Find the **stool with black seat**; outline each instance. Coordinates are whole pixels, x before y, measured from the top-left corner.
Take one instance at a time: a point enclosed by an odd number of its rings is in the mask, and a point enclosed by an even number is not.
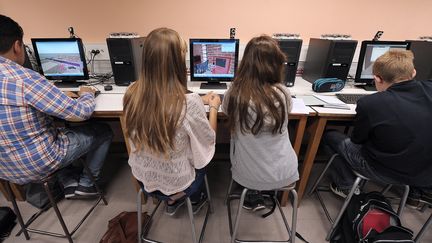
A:
[[[91,208],[87,212],[84,216],[71,232],[68,229],[57,205],[56,198],[54,198],[50,185],[59,170],[58,170],[43,178],[39,181],[34,181],[34,183],[42,183],[47,194],[49,199],[50,204],[47,205],[47,207],[43,208],[37,213],[32,216],[25,224],[21,214],[16,201],[15,196],[8,181],[3,180],[6,186],[6,191],[13,205],[14,212],[16,213],[19,225],[21,226],[21,230],[15,235],[18,236],[22,233],[24,233],[26,240],[31,240],[28,232],[57,237],[62,238],[66,238],[71,243],[73,242],[72,237],[73,235],[79,228],[92,212],[96,207],[101,200],[106,206],[107,202],[102,192],[96,183],[96,181],[87,165],[83,159],[80,159],[87,174],[89,174],[92,181],[93,182],[98,193],[97,199]],[[47,210],[51,206],[54,210],[56,215],[65,234],[63,234],[30,228],[29,227],[41,214]]]
[[[351,188],[349,193],[346,198],[341,209],[338,214],[335,220],[332,219],[329,213],[319,192],[322,191],[329,191],[329,189],[324,187],[320,187],[319,184],[328,169],[334,160],[339,155],[337,154],[333,154],[329,161],[320,175],[310,190],[309,195],[315,193],[328,219],[332,224],[331,228],[326,236],[326,240],[329,241],[331,236],[335,230],[341,219],[347,207],[357,188],[362,188],[366,182],[372,180],[354,170],[353,171],[356,177],[355,181]],[[404,209],[408,196],[410,190],[409,185],[401,184],[396,185],[404,187],[404,192],[402,197],[400,201],[399,207],[397,213],[400,218]],[[387,193],[394,184],[393,185],[389,185],[384,188],[381,192],[383,194]]]
[[[156,212],[163,200],[160,199],[157,194],[148,193],[144,190],[144,186],[139,180],[140,189],[137,195],[137,199],[138,235],[138,243],[147,242],[152,243],[156,243],[160,242],[146,238],[150,229],[153,218]],[[207,203],[207,209],[200,235],[198,239],[195,228],[194,217],[192,203],[190,197],[194,192],[193,190],[185,196],[190,223],[192,235],[192,242],[195,243],[202,242],[204,235],[209,215],[213,212],[213,206],[211,202],[211,199],[207,175],[204,175],[204,181],[207,194],[206,205]],[[154,197],[159,200],[155,207],[150,215],[149,219],[142,226],[142,194],[145,193],[149,196]]]
[[[243,207],[246,194],[249,190],[254,190],[244,187],[241,194],[232,192],[231,193],[234,181],[235,180],[231,179],[228,189],[225,201],[227,205],[229,225],[231,237],[231,243],[240,242],[262,242],[260,243],[269,242],[286,242],[295,243],[296,233],[297,213],[298,199],[297,194],[295,188],[295,183],[285,187],[269,190],[274,192],[273,196],[273,200],[281,215],[285,226],[289,236],[289,239],[285,241],[261,241],[241,240],[236,238],[239,226],[241,216],[241,212]],[[277,197],[279,191],[283,191],[290,192],[292,196],[292,204],[293,210],[292,215],[291,230],[287,220],[282,209],[279,201]],[[236,199],[240,200],[237,213],[236,215],[234,228],[233,229],[231,214],[231,201]]]

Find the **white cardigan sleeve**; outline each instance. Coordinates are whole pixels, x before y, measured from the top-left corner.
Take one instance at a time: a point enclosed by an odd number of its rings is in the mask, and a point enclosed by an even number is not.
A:
[[[199,169],[203,168],[210,162],[213,157],[215,150],[215,143],[216,135],[214,130],[210,126],[206,113],[204,105],[201,98],[198,94],[187,94],[187,100],[186,121],[188,124],[186,127],[187,133],[189,137],[191,149],[191,155],[192,161],[194,168]]]

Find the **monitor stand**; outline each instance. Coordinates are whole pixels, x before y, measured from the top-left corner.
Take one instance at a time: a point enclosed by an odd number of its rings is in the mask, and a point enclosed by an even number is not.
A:
[[[58,82],[55,82],[54,85],[59,88],[77,88],[83,83],[81,83],[74,81],[62,81]]]
[[[226,83],[214,82],[209,82],[205,83],[201,83],[200,88],[201,89],[227,89],[227,87]]]

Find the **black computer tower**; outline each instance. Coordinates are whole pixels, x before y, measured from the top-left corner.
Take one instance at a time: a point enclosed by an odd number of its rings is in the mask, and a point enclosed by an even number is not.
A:
[[[357,44],[357,40],[334,40],[311,38],[309,44],[306,60],[304,66],[303,78],[311,83],[320,78],[336,78],[346,81],[350,68]]]
[[[110,57],[110,61],[113,72],[115,84],[122,86],[126,86],[140,78],[142,60],[142,56],[144,44],[144,37],[137,38],[107,38],[107,44]]]
[[[413,52],[414,56],[414,65],[417,72],[415,79],[421,81],[432,80],[432,42],[427,41],[415,40],[409,40],[410,44],[410,50]]]
[[[300,39],[277,39],[278,43],[282,51],[287,57],[287,62],[285,63],[284,72],[285,72],[284,77],[284,81],[285,85],[290,87],[294,85],[300,55],[302,44],[302,40]]]

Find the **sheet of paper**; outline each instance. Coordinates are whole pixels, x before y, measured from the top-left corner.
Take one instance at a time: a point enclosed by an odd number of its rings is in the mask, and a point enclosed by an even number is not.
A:
[[[292,108],[291,113],[298,114],[309,114],[309,110],[308,108],[305,104],[303,100],[304,99],[298,98],[292,98]]]
[[[339,104],[343,105],[346,104],[334,96],[317,95],[312,95],[315,97],[325,102],[325,103],[332,104]]]
[[[321,101],[325,102],[324,107],[328,108],[343,109],[349,110],[350,108],[349,106],[334,96],[315,95],[312,95],[318,99],[323,100]]]
[[[296,98],[301,99],[303,100],[305,105],[308,106],[324,106],[325,102],[311,95],[306,95],[302,96],[296,96]]]

